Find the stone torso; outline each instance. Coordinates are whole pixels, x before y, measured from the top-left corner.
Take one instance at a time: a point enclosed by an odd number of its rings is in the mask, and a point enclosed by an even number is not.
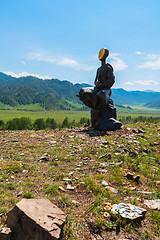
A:
[[[104,84],[106,84],[102,86],[105,88],[111,88],[115,81],[115,78],[113,73],[113,69],[111,65],[107,63],[107,64],[102,65],[99,69],[98,67],[97,74],[98,83],[99,82]]]

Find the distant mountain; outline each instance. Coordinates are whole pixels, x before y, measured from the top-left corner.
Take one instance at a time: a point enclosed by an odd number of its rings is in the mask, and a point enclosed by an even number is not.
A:
[[[17,78],[12,77],[7,75],[3,73],[0,73],[0,87],[7,86],[15,86],[15,85],[28,87],[28,86],[38,92],[44,92],[57,94],[62,97],[63,97],[68,100],[73,100],[73,98],[75,98],[77,92],[81,87],[81,85],[79,84],[73,84],[68,81],[61,81],[57,79],[45,80],[40,79],[35,77],[30,76]]]
[[[14,107],[15,106],[20,105],[33,104],[38,103],[46,109],[59,110],[71,110],[84,109],[86,108],[79,100],[76,96],[77,92],[81,89],[81,84],[73,84],[68,81],[61,81],[57,79],[45,80],[39,79],[35,77],[30,76],[26,77],[15,78],[7,75],[3,73],[0,73],[0,102]]]
[[[116,104],[134,105],[138,104],[142,104],[146,106],[150,103],[151,104],[147,106],[149,107],[153,107],[151,103],[151,102],[155,101],[160,104],[160,92],[144,91],[127,91],[123,89],[119,88],[120,89],[112,89],[112,98]],[[158,106],[158,104],[156,105]],[[156,107],[158,108],[160,107]]]
[[[152,108],[156,108],[160,109],[160,97],[150,102],[145,104],[146,107]]]
[[[33,104],[39,103],[44,109],[61,110],[81,110],[88,109],[82,103],[76,96],[76,95],[82,87],[92,87],[91,85],[83,83],[84,84],[73,84],[67,80],[63,81],[56,79],[44,80],[36,78],[31,76],[16,78],[7,75],[3,73],[0,73],[0,102],[9,105],[13,107],[20,105],[24,105]],[[127,91],[121,88],[117,89],[113,88],[111,97],[116,105],[129,105],[142,104],[148,107],[160,108],[160,92],[146,91]]]

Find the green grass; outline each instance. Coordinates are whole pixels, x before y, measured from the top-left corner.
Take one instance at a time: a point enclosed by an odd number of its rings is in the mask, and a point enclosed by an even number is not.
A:
[[[23,198],[27,198],[28,199],[33,198],[33,194],[30,192],[27,192],[23,193]]]
[[[12,119],[14,118],[29,117],[33,123],[36,119],[43,118],[45,121],[48,117],[50,118],[54,118],[56,122],[58,122],[62,123],[65,117],[67,117],[69,121],[73,121],[74,119],[77,123],[81,118],[85,117],[88,118],[90,117],[90,111],[44,111],[46,110],[39,111],[41,110],[35,111],[33,108],[33,111],[27,110],[29,111],[25,110],[21,109],[22,110],[9,109],[11,110],[5,109],[7,110],[0,110],[0,120],[2,120],[6,123],[7,121]],[[117,108],[117,114],[118,118],[129,116],[130,116],[133,118],[140,116],[140,115],[148,117],[152,116],[157,117],[159,117],[160,115],[160,110],[157,109],[157,113],[156,111],[155,113],[153,109],[149,109],[145,112],[146,111],[140,112],[120,112],[120,110],[122,110]]]
[[[61,122],[63,121],[65,117],[67,117],[69,121],[74,121],[72,120],[78,121],[83,117],[89,117],[90,115],[91,114],[87,111],[35,111],[11,110],[0,110],[0,120],[2,120],[6,123],[7,121],[12,119],[14,118],[29,117],[33,123],[36,119],[43,118],[45,121],[48,117],[50,118],[54,118],[56,122]]]
[[[0,103],[0,109],[5,110],[15,109],[13,108],[15,107],[11,107],[10,105],[3,104],[1,101]]]
[[[131,109],[125,108],[123,108],[116,106],[117,111],[121,113],[126,113],[130,114],[128,113],[132,113],[135,114],[133,113],[140,114],[157,114],[159,113],[160,115],[160,109],[153,108],[149,108],[145,107],[142,105],[138,106],[131,106],[130,105]],[[126,105],[123,106],[127,107]]]

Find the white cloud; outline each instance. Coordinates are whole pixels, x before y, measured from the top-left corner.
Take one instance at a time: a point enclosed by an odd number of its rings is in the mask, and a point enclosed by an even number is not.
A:
[[[135,54],[140,55],[142,55],[146,53],[144,52],[136,51]]]
[[[55,63],[56,61],[56,59],[51,56],[45,56],[47,55],[43,52],[31,52],[33,53],[29,53],[27,54],[27,58],[29,58],[31,60],[44,61],[42,62]]]
[[[16,74],[13,72],[3,72],[6,74],[16,78],[24,77],[31,76],[41,79],[45,80],[46,79],[52,79],[48,76],[44,76],[46,77],[42,76],[41,76],[37,74],[24,72],[17,74]]]
[[[131,82],[126,82],[123,84],[128,85],[135,85]]]
[[[138,65],[137,68],[142,69],[149,69],[156,70],[160,70],[160,55],[154,54],[148,54],[147,57],[148,60],[142,64]]]
[[[21,64],[26,65],[26,62],[25,61],[21,61]]]
[[[149,60],[155,60],[159,58],[160,56],[156,54],[148,54],[147,57]]]
[[[146,86],[153,85],[158,85],[158,82],[157,82],[153,80],[147,80],[141,81],[143,80],[138,80],[134,82],[137,84]]]
[[[126,69],[128,67],[123,60],[118,57],[120,55],[118,54],[114,53],[116,54],[110,54],[109,58],[113,59],[111,62],[112,65],[115,70],[116,71],[120,71]]]
[[[63,58],[59,61],[57,61],[57,64],[60,65],[67,65],[71,67],[77,66],[78,64],[75,60],[67,58]]]
[[[137,68],[143,69],[147,69],[148,68],[154,70],[160,70],[160,56],[157,60],[153,61],[148,61],[142,64],[137,66]]]
[[[95,70],[96,67],[94,66],[86,65],[79,63],[75,60],[70,58],[60,56],[56,57],[50,56],[43,52],[33,52],[26,55],[29,60],[41,61],[42,62],[52,63],[58,65],[66,66],[79,70],[90,71]]]

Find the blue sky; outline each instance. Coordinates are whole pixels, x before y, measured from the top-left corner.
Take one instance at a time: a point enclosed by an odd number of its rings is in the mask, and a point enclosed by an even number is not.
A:
[[[159,29],[160,19],[160,0],[69,0],[0,0],[0,72],[4,72],[16,76],[31,74],[43,77],[56,78],[63,80],[68,80],[74,83],[84,83],[93,84],[95,78],[96,70],[100,65],[98,58],[98,52],[103,47],[109,48],[110,53],[109,58],[106,60],[113,65],[115,71],[116,81],[113,88],[123,88],[129,90],[151,90],[160,91],[160,33]]]

